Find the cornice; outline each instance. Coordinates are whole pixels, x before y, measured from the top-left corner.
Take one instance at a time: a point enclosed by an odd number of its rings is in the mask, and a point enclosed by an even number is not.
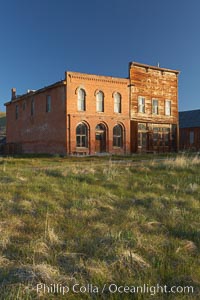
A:
[[[99,82],[112,83],[116,84],[127,85],[129,83],[129,79],[121,78],[117,78],[107,77],[107,78],[95,77],[99,75],[95,75],[94,74],[94,78],[92,75],[80,75],[71,73],[67,74],[73,79],[75,79],[87,81],[94,81]],[[102,77],[106,77],[107,76],[104,76]]]

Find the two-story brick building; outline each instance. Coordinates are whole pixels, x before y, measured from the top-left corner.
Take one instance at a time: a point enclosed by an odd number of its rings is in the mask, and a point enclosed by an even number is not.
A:
[[[130,63],[128,78],[119,78],[73,72],[66,72],[65,79],[49,86],[36,91],[29,91],[24,95],[16,96],[16,90],[12,88],[12,100],[6,103],[7,121],[7,152],[38,153],[83,154],[111,153],[118,154],[147,151],[175,151],[178,147],[178,96],[177,92],[178,86],[178,71],[171,70],[137,63]]]

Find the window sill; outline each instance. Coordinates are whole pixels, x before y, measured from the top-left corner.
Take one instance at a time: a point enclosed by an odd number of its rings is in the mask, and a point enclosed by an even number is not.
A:
[[[76,147],[76,150],[81,150],[79,151],[84,150],[88,150],[88,147]]]

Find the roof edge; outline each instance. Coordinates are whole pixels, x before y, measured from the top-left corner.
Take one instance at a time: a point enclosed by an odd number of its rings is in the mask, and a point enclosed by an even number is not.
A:
[[[180,71],[178,70],[174,70],[166,68],[162,68],[157,66],[147,65],[149,64],[144,64],[136,62],[130,62],[129,65],[131,68],[131,65],[141,67],[148,68],[156,70],[158,70],[166,72],[170,72],[178,74],[180,74]]]
[[[23,98],[28,96],[32,96],[36,94],[40,93],[44,91],[52,88],[57,86],[66,85],[66,80],[62,80],[57,82],[56,82],[52,84],[39,89],[34,91],[31,91],[27,93],[17,96],[16,98],[5,103],[4,102],[4,106],[6,106],[12,103],[19,101]]]

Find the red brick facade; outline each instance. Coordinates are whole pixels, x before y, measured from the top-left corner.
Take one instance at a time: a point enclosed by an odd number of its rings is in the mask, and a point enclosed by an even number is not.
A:
[[[66,89],[64,82],[60,82],[47,88],[45,88],[35,92],[30,92],[22,96],[12,100],[9,104],[6,105],[7,123],[7,144],[14,143],[22,146],[18,148],[24,153],[58,153],[65,154],[66,152],[66,111],[66,103],[65,99]],[[51,111],[46,113],[46,99],[49,94],[52,100],[51,103]],[[16,110],[18,110],[17,115],[16,114]],[[31,104],[32,106],[32,112],[31,109]]]
[[[101,151],[100,146],[98,143],[98,130],[96,129],[97,125],[102,124],[105,130],[105,144],[102,152],[117,153],[130,153],[130,128],[129,105],[129,97],[128,88],[129,80],[117,78],[102,76],[84,74],[71,72],[66,72],[67,92],[67,114],[66,123],[67,129],[67,138],[68,152],[69,154],[84,151],[87,153],[94,154]],[[89,141],[87,150],[76,146],[76,126],[82,122],[85,123],[88,128],[88,139]],[[118,123],[123,129],[123,144],[119,147],[113,146],[113,129]],[[85,90],[85,110],[81,111],[78,108],[77,101],[79,88]],[[96,103],[96,96],[99,90],[103,93],[104,103],[103,112],[97,112]],[[121,96],[121,112],[117,113],[114,112],[114,94],[118,92]]]
[[[146,72],[147,65],[137,65],[132,64],[130,67],[130,78],[127,79],[79,73],[75,72],[66,72],[65,80],[59,82],[52,85],[36,91],[31,91],[24,95],[16,97],[14,88],[12,91],[12,100],[6,103],[7,119],[7,145],[12,144],[19,145],[18,150],[24,153],[94,154],[100,153],[123,154],[127,154],[140,151],[139,144],[138,126],[138,122],[151,122],[155,117],[151,112],[151,97],[154,97],[153,90],[158,90],[162,84],[160,100],[160,116],[157,116],[156,123],[173,124],[178,125],[177,105],[178,101],[177,96],[177,71],[157,68],[157,75],[162,81],[156,81],[154,68],[149,66],[148,73]],[[148,96],[148,108],[144,114],[138,113],[138,96]],[[173,115],[165,116],[163,109],[165,99],[170,99],[172,102]],[[149,88],[148,83],[148,79],[156,83],[153,87]],[[163,93],[164,88],[170,93],[167,94]],[[145,76],[141,77],[142,72]],[[167,82],[166,75],[169,79]],[[152,76],[154,71],[154,79]]]

